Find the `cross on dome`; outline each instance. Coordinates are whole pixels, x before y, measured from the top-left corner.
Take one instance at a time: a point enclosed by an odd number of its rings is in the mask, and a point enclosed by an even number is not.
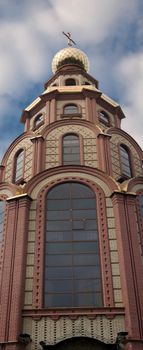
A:
[[[72,42],[75,46],[76,44],[71,37],[71,35],[68,31],[67,34],[63,31],[62,33],[68,38],[68,46],[72,46]]]

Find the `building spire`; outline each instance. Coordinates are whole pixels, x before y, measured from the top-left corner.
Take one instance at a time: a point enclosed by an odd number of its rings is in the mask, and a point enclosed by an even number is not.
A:
[[[76,43],[72,40],[71,35],[68,31],[67,34],[63,31],[62,33],[68,38],[68,46],[72,46],[72,44],[76,45]]]

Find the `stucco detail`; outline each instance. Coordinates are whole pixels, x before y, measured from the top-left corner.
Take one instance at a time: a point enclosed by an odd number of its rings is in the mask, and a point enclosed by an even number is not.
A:
[[[112,318],[114,319],[109,319],[105,316],[98,316],[94,319],[90,319],[85,316],[79,316],[76,320],[72,320],[67,317],[62,317],[57,320],[53,320],[48,317],[42,317],[39,321],[34,320],[29,317],[24,317],[23,328],[23,332],[26,333],[31,334],[32,339],[32,343],[27,347],[31,350],[41,350],[39,343],[42,339],[46,343],[51,345],[59,342],[67,338],[70,338],[76,336],[86,336],[91,337],[97,339],[106,343],[113,343],[116,341],[117,333],[125,329],[124,316],[119,315]]]
[[[122,297],[121,285],[119,267],[119,260],[117,246],[116,233],[115,226],[115,222],[113,209],[112,202],[110,198],[106,198],[106,207],[107,219],[108,229],[109,245],[111,264],[112,273],[113,289],[115,306],[119,307],[121,306],[122,307],[123,306]],[[115,267],[116,265],[116,269]]]
[[[4,181],[7,182],[11,182],[12,178],[12,171],[13,167],[14,157],[17,151],[21,149],[21,148],[25,149],[25,156],[24,176],[24,180],[27,181],[32,177],[32,165],[33,147],[31,142],[29,138],[23,140],[17,145],[16,146],[11,153],[7,161],[7,163],[5,169],[5,177]]]
[[[121,172],[120,164],[119,153],[118,144],[122,144],[121,143],[127,146],[130,150],[132,155],[133,161],[134,170],[135,174],[133,175],[138,176],[142,176],[143,173],[142,172],[141,162],[137,152],[133,145],[125,138],[120,135],[116,134],[112,134],[112,137],[110,141],[111,155],[112,166],[113,176],[114,178],[118,178],[120,176]]]
[[[88,166],[97,167],[98,165],[97,159],[96,140],[95,134],[89,129],[85,127],[77,125],[66,125],[55,129],[48,134],[46,140],[46,150],[45,169],[46,169],[58,166],[62,163],[59,162],[61,161],[60,148],[62,145],[60,144],[60,140],[65,133],[73,132],[77,133],[83,137],[83,151],[84,165]]]
[[[44,189],[44,187],[52,182],[57,181],[63,179],[64,182],[65,177],[67,180],[68,176],[70,179],[71,177],[76,179],[77,177],[83,179],[83,180],[86,179],[90,181],[91,181],[91,183],[99,185],[102,189],[105,194],[106,197],[110,197],[111,193],[111,192],[108,186],[102,180],[95,176],[90,175],[81,173],[79,172],[66,172],[68,173],[58,174],[54,175],[41,181],[38,185],[36,185],[31,194],[31,198],[34,199],[36,199],[38,194],[43,187]],[[111,202],[110,198],[107,198],[106,201],[108,200],[109,206],[110,206],[112,202]]]

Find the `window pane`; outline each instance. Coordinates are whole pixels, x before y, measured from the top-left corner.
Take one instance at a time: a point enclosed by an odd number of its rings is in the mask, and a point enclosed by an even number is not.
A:
[[[68,183],[64,183],[66,184],[61,184],[60,186],[56,186],[51,190],[48,192],[48,202],[49,200],[50,199],[63,199],[67,198],[69,199],[70,188],[70,184]]]
[[[83,268],[82,266],[78,267],[75,266],[74,269],[74,277],[79,279],[85,278],[89,279],[87,278],[99,278],[100,276],[100,270],[98,266],[97,267],[91,266],[90,268],[85,266]]]
[[[57,293],[61,292],[65,293],[66,292],[72,292],[73,288],[73,281],[71,280],[46,280],[45,285],[45,291],[48,292],[54,292],[56,291]]]
[[[96,218],[96,214],[95,210],[88,210],[90,209],[86,210],[87,209],[83,210],[74,210],[72,211],[72,215],[73,219],[77,219],[82,218],[80,219],[94,218],[92,219]]]
[[[55,210],[53,209],[57,210],[68,209],[70,208],[70,201],[68,200],[50,200],[49,202],[48,200],[47,209],[50,210]]]
[[[79,292],[83,292],[85,291],[90,292],[94,291],[92,292],[100,292],[101,290],[101,284],[100,279],[89,279],[81,280],[83,279],[76,280],[75,278],[74,283],[75,291]]]
[[[64,230],[66,231],[71,229],[72,227],[72,225],[70,221],[48,221],[46,225],[46,229],[51,231],[55,231],[59,230],[60,231]]]
[[[63,293],[65,294],[45,294],[45,307],[49,307],[49,305],[52,307],[69,307],[69,305],[72,305],[72,294],[67,294]]]
[[[69,279],[67,278],[71,279],[72,277],[72,268],[70,267],[46,267],[45,270],[45,275],[46,279]]]
[[[121,144],[120,149],[121,165],[122,173],[127,176],[131,177],[131,167],[130,163],[129,154],[127,150],[126,150]]]
[[[24,160],[24,151],[22,151],[16,156],[15,163],[16,161],[15,166],[15,181],[16,181],[20,180],[23,176],[23,172]]]
[[[64,254],[66,255],[47,255],[46,258],[45,262],[46,266],[66,266],[70,265],[68,266],[72,265],[72,255],[68,255]]]
[[[51,231],[47,231],[46,236],[46,242],[49,241],[71,241],[72,239],[72,231],[63,231],[59,232],[59,231],[57,232],[53,231],[49,232]]]
[[[74,265],[82,265],[86,266],[91,265],[99,265],[99,258],[98,254],[80,254],[78,255],[74,255],[73,257],[73,261]]]
[[[95,208],[95,200],[93,199],[87,199],[84,201],[81,200],[83,199],[72,199],[72,205],[74,209],[91,209]]]
[[[80,240],[83,241],[88,240],[86,241],[94,240],[98,240],[98,232],[96,231],[86,231],[88,230],[84,231],[86,230],[78,231],[74,230],[73,233],[73,240],[78,240],[76,241]]]
[[[109,118],[106,112],[102,111],[99,113],[99,115],[100,121],[104,123],[108,123],[109,122]]]
[[[49,211],[47,212],[47,216],[48,220],[55,220],[53,219],[58,220],[62,220],[66,219],[64,220],[70,219],[71,215],[70,217],[70,211],[62,210],[64,211],[58,210],[60,211]]]
[[[36,116],[35,121],[35,126],[38,126],[42,121],[43,123],[43,115],[42,114],[38,114],[40,115]]]
[[[78,107],[76,105],[72,104],[70,105],[68,105],[64,107],[64,114],[74,114],[78,113]]]
[[[51,253],[56,254],[58,252],[59,254],[66,253],[64,254],[68,253],[71,253],[72,251],[72,243],[46,243],[46,253],[53,254]]]
[[[101,307],[103,302],[102,299],[101,293],[82,293],[78,294],[75,294],[74,297],[74,302],[76,307],[77,305],[77,307],[81,305],[84,307],[90,307],[92,306],[97,307]]]

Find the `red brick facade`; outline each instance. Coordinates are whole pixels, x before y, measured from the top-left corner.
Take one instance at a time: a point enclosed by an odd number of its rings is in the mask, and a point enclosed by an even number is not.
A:
[[[133,138],[120,129],[121,120],[125,116],[116,102],[105,97],[98,89],[98,82],[82,69],[76,66],[68,65],[60,69],[45,85],[46,90],[33,105],[23,112],[21,121],[25,124],[25,133],[14,141],[6,152],[0,167],[0,201],[6,201],[6,207],[3,219],[3,240],[0,246],[0,348],[4,350],[24,349],[19,335],[28,333],[32,340],[28,346],[28,350],[41,349],[40,340],[51,345],[55,344],[55,349],[68,349],[75,344],[80,350],[80,337],[86,341],[81,340],[81,348],[88,345],[89,349],[97,349],[116,348],[117,333],[126,331],[128,335],[121,345],[126,350],[141,350],[143,346],[143,265],[142,254],[143,240],[142,235],[143,219],[138,196],[143,194],[143,188],[142,151]],[[44,273],[45,199],[48,192],[53,186],[69,182],[82,183],[92,189],[96,197],[99,241],[103,294],[103,307],[55,308],[44,308],[43,299]],[[80,152],[80,164],[63,165],[62,147],[63,137],[67,134],[74,134],[79,136]],[[119,144],[124,144],[130,151],[133,179],[122,175]],[[24,148],[23,178],[21,183],[14,183],[16,153]],[[75,115],[64,116],[64,106],[68,104],[77,104],[79,113]],[[65,78],[74,78],[78,77],[80,84],[73,86],[64,86]],[[109,125],[100,120],[100,113],[103,109],[109,116]],[[35,127],[35,119],[39,112],[43,117],[42,123]],[[71,346],[68,342],[63,343],[67,339],[71,339]],[[90,85],[84,85],[85,79]],[[77,344],[74,343],[77,336]]]

